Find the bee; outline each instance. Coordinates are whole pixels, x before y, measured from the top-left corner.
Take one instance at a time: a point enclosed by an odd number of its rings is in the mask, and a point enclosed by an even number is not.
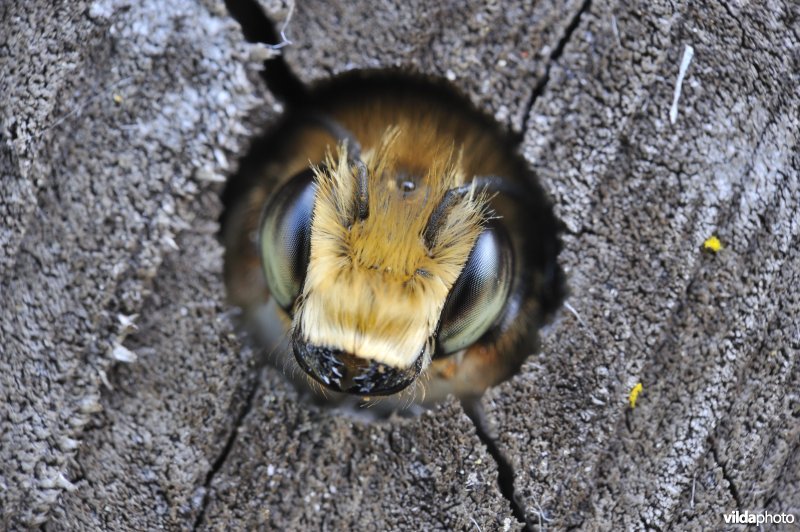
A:
[[[312,88],[299,104],[289,106],[277,125],[256,141],[225,189],[221,236],[225,247],[225,278],[230,301],[243,309],[242,326],[263,345],[281,345],[272,363],[299,367],[298,385],[316,389],[334,401],[346,396],[386,396],[425,406],[453,394],[463,400],[479,398],[487,388],[509,378],[538,346],[538,331],[563,298],[563,275],[557,264],[560,226],[542,189],[516,149],[514,140],[454,89],[440,81],[407,74],[361,71],[342,75]]]

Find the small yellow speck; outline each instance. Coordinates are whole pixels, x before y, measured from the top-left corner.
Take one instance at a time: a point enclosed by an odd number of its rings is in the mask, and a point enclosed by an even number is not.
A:
[[[635,408],[639,395],[643,391],[643,386],[641,381],[634,386],[630,392],[629,397],[629,402],[631,409]]]
[[[706,239],[703,244],[704,249],[715,253],[721,250],[723,246],[721,242],[717,236],[713,235]]]
[[[114,93],[112,97],[113,101],[117,104],[118,104],[122,103],[123,99],[122,95],[118,94],[119,93]]]

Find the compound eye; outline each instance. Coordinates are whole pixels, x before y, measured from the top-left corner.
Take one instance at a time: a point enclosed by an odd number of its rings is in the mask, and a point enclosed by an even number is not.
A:
[[[259,234],[260,251],[262,266],[270,293],[278,305],[286,311],[290,311],[303,286],[309,260],[311,223],[316,189],[313,171],[309,168],[297,174],[277,190],[268,201],[262,216]]]
[[[479,340],[497,321],[502,314],[508,299],[514,275],[514,260],[511,243],[505,230],[500,223],[493,221],[484,230],[478,238],[463,270],[451,290],[441,315],[438,337],[438,352],[439,356],[453,353],[465,348]]]

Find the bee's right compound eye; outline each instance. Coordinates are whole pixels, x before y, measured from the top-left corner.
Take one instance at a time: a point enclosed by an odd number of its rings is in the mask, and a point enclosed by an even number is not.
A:
[[[439,355],[450,354],[465,348],[479,340],[500,318],[507,303],[514,277],[514,258],[510,240],[502,224],[492,221],[479,236],[463,270],[451,291],[442,313],[438,341]]]
[[[302,288],[309,261],[311,224],[316,188],[313,171],[309,168],[297,174],[277,190],[266,204],[262,217],[259,233],[259,241],[262,266],[270,293],[280,307],[290,312]]]

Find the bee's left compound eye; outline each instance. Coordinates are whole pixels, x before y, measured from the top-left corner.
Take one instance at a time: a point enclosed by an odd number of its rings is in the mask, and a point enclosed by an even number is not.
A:
[[[259,241],[262,264],[268,287],[277,304],[285,310],[290,311],[303,286],[309,259],[311,222],[316,190],[313,171],[309,168],[299,173],[279,188],[268,201],[262,216],[259,235]]]

